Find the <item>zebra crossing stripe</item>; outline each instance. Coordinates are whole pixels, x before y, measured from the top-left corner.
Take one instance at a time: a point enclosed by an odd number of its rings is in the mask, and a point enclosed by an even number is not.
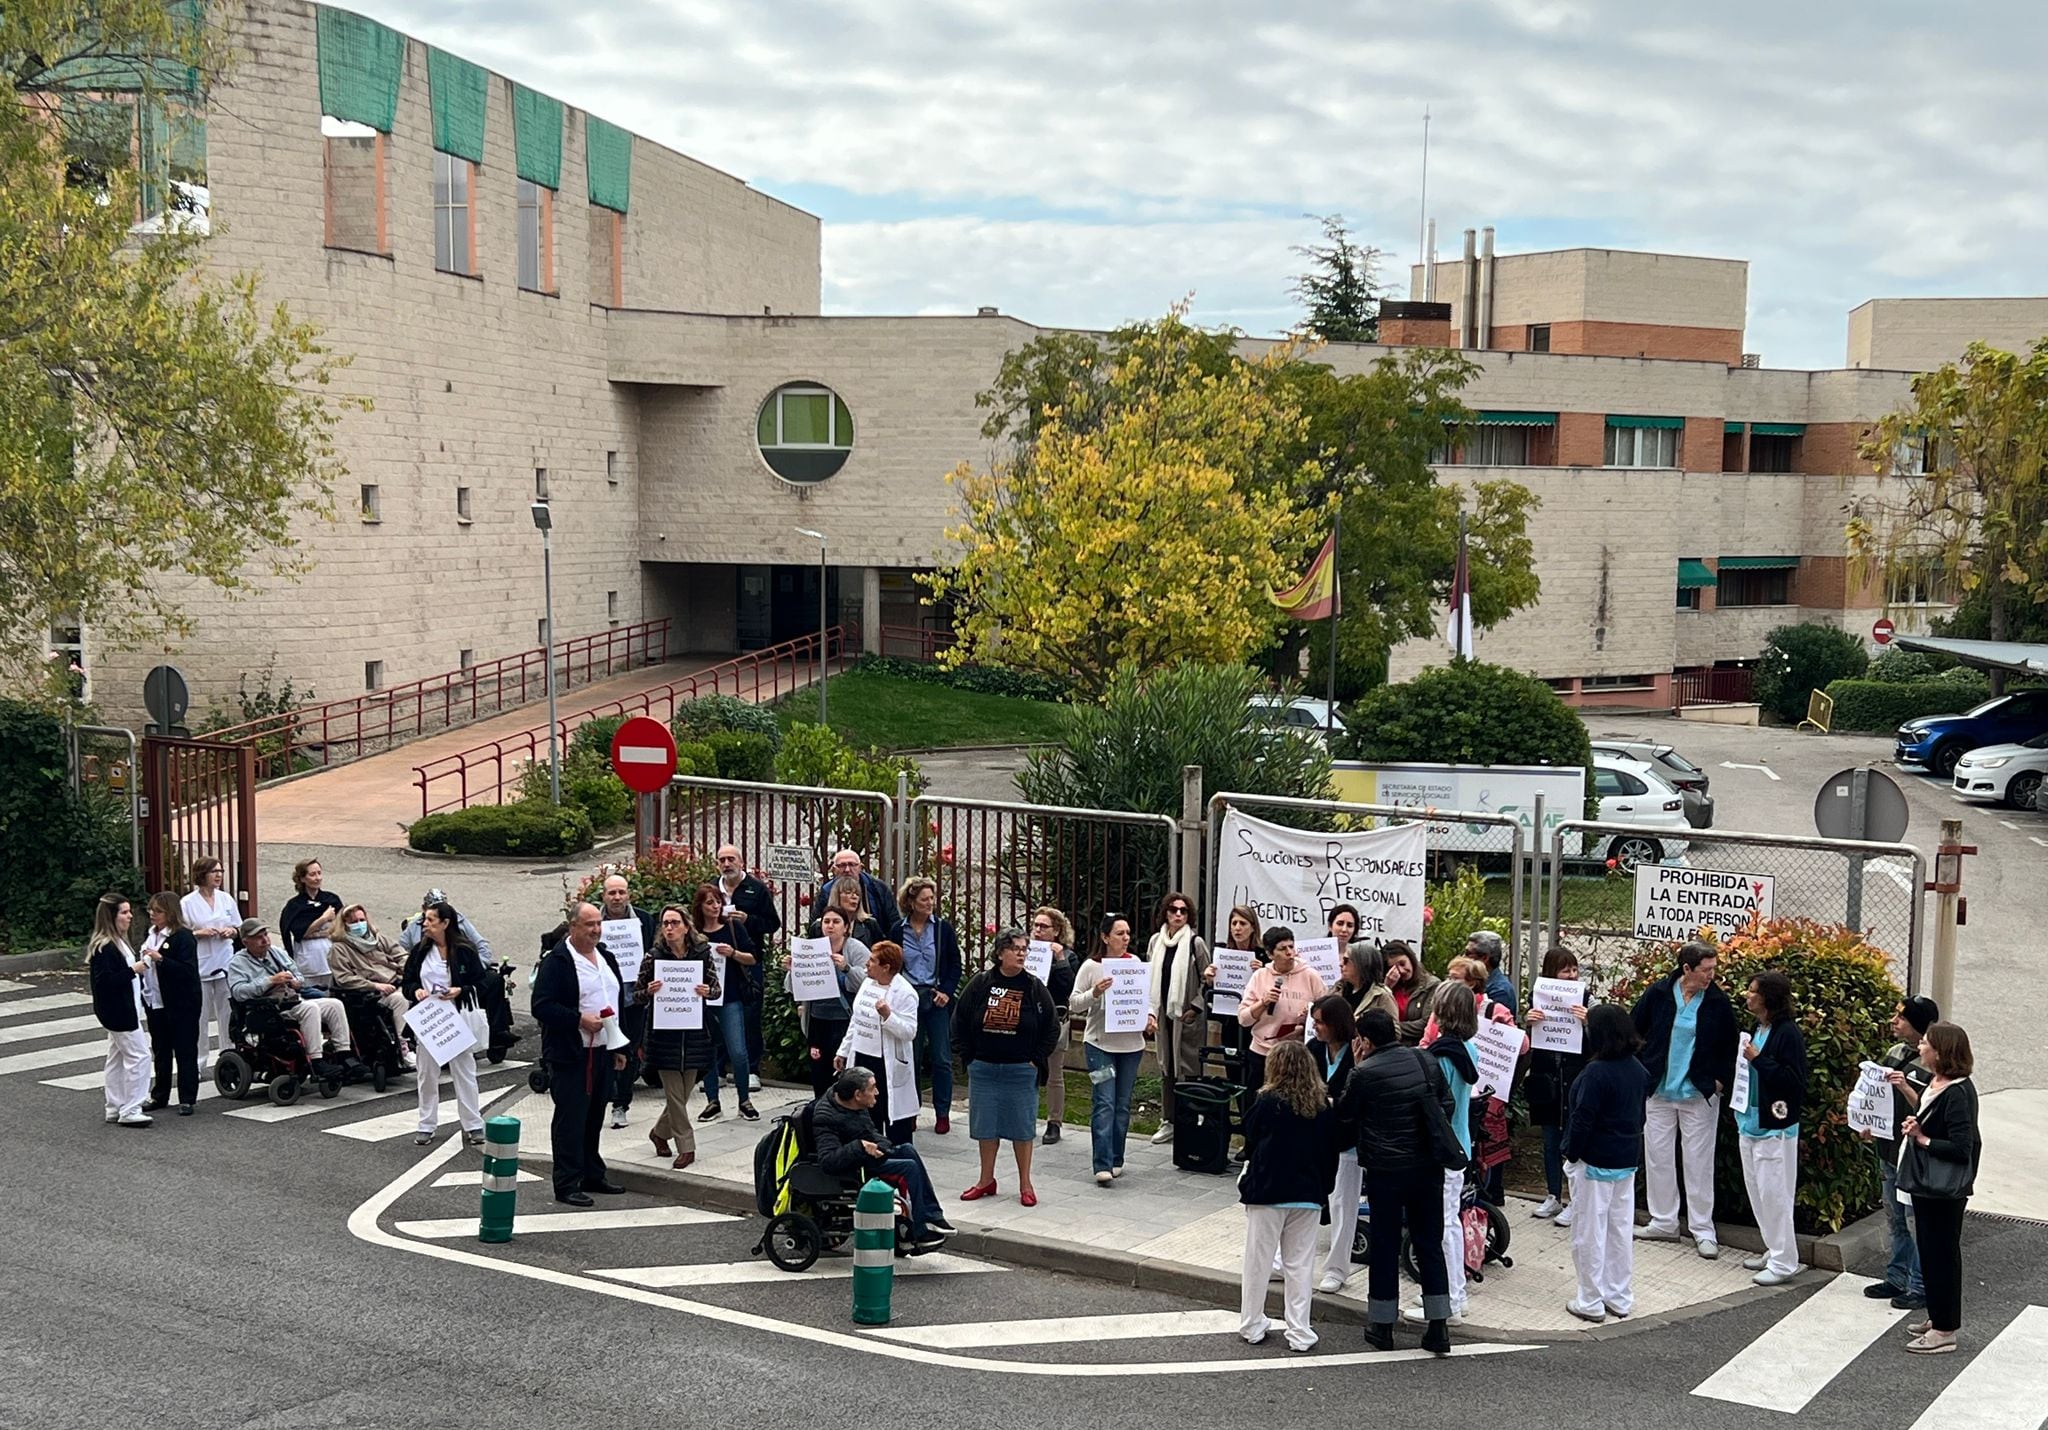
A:
[[[0,1018],[9,1018],[60,1010],[67,1008],[89,1006],[90,999],[72,994],[56,994],[0,1003]]]
[[[102,1037],[88,1042],[37,1050],[0,1057],[0,1075],[33,1070],[92,1059],[104,1059],[107,1049],[106,1039]]]
[[[48,1020],[31,1024],[0,1027],[0,1045],[57,1037],[97,1029],[101,1026],[95,1016],[85,1016]]]
[[[2026,1307],[1963,1368],[1913,1425],[1912,1430],[1951,1430],[1964,1425],[1974,1430],[2037,1430],[2048,1417],[2048,1308],[2032,1305]]]
[[[1837,1277],[1748,1344],[1690,1393],[1794,1416],[1906,1314],[1862,1294],[1873,1279],[1844,1274]]]

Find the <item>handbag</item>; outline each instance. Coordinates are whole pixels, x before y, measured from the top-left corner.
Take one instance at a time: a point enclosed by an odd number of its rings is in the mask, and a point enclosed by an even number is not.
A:
[[[1972,1164],[1937,1157],[1916,1142],[1907,1141],[1898,1169],[1896,1184],[1901,1193],[1936,1199],[1961,1200],[1970,1194],[1974,1178]]]
[[[1442,1077],[1441,1071],[1428,1066],[1435,1060],[1421,1049],[1411,1049],[1415,1057],[1424,1061],[1425,1081],[1429,1083],[1424,1099],[1433,1160],[1446,1171],[1464,1171],[1470,1166],[1471,1157],[1457,1137],[1441,1104],[1435,1095],[1435,1082]]]

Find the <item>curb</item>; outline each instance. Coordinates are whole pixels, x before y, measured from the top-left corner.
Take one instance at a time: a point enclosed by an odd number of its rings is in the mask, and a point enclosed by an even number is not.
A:
[[[58,948],[34,952],[0,955],[0,976],[13,972],[78,971],[83,965],[81,950]]]
[[[405,844],[388,846],[411,858],[432,861],[463,861],[486,860],[508,863],[530,863],[536,858],[565,858],[569,856],[493,855],[450,853],[437,850],[416,850]],[[629,831],[597,840],[589,850],[579,851],[574,857],[578,862],[587,857],[598,857],[613,849],[630,846],[635,838]],[[562,869],[578,867],[578,863],[564,863]]]

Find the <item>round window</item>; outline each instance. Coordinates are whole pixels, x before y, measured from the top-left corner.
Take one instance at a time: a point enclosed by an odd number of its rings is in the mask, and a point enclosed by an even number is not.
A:
[[[796,484],[822,481],[836,474],[847,460],[853,437],[853,422],[846,404],[833,391],[814,383],[791,383],[774,390],[761,407],[757,421],[757,442],[764,460],[777,475]]]

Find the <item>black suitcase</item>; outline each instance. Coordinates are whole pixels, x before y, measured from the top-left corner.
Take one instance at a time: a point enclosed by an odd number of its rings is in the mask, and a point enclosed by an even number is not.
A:
[[[1232,1127],[1232,1105],[1242,1089],[1219,1079],[1199,1079],[1175,1083],[1176,1108],[1174,1117],[1173,1164],[1181,1170],[1221,1175],[1230,1171],[1229,1146]]]

